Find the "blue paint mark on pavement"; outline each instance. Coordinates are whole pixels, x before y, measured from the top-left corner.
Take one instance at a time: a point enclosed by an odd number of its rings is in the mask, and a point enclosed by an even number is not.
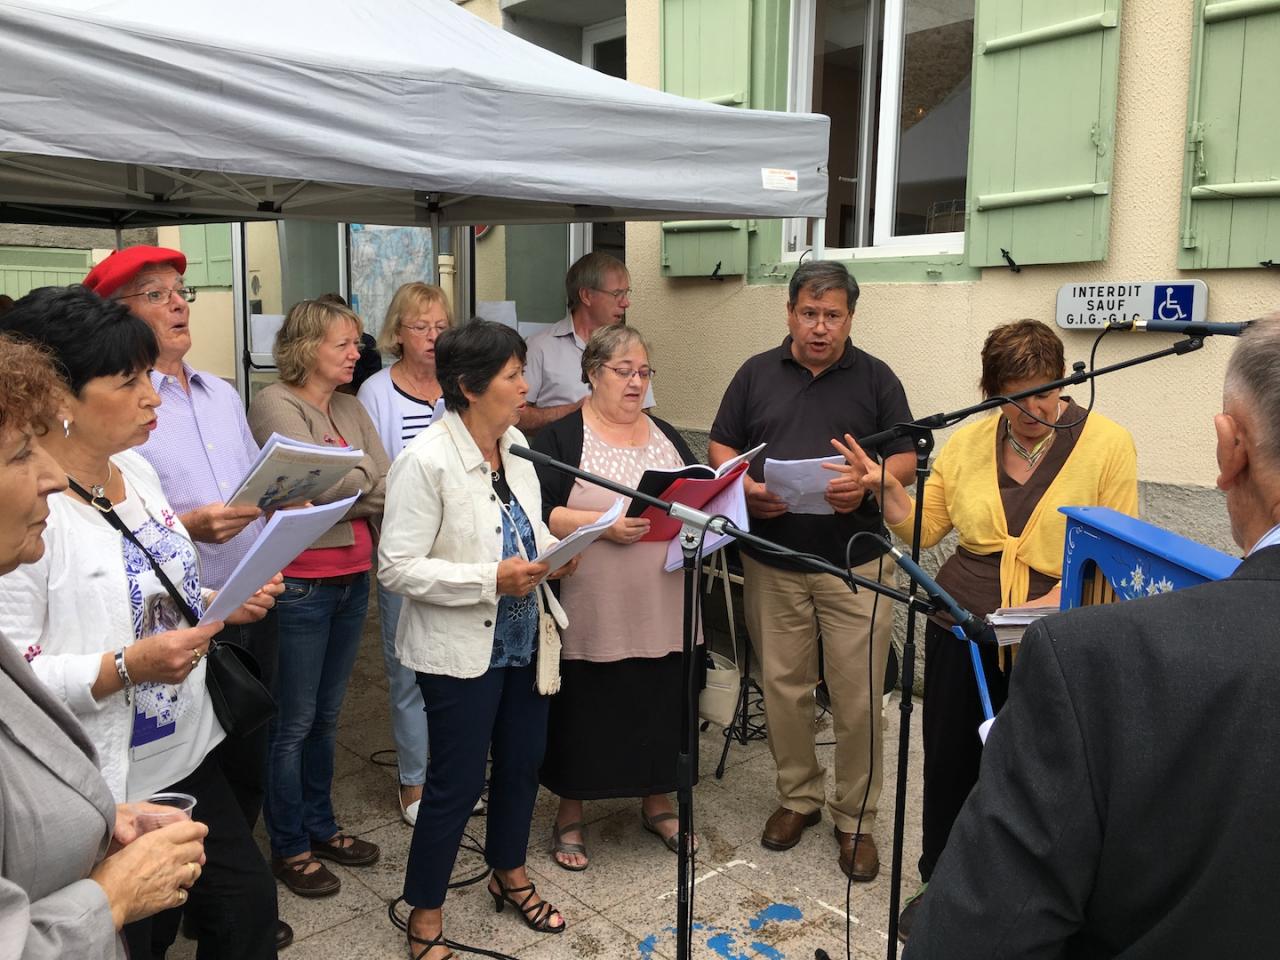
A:
[[[756,955],[764,960],[785,960],[784,955],[776,948],[766,944],[756,941],[751,944],[752,949],[755,951]]]
[[[642,960],[649,960],[653,955],[656,948],[657,936],[652,934],[639,943],[639,955]]]
[[[748,923],[749,929],[754,932],[760,930],[763,925],[772,921],[799,921],[803,919],[803,913],[796,907],[790,904],[776,903],[761,910]]]

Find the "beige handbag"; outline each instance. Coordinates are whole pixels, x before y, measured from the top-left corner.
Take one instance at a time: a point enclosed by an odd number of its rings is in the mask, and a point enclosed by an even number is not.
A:
[[[536,689],[540,695],[553,695],[559,691],[561,684],[560,670],[561,650],[561,639],[559,627],[549,608],[549,602],[545,592],[551,589],[544,580],[539,585],[539,641],[536,666]]]
[[[709,660],[706,675],[705,686],[699,696],[699,715],[702,720],[726,727],[732,723],[736,712],[740,693],[740,671],[736,661],[737,649],[736,629],[727,561],[724,549],[712,555],[712,574],[708,581],[708,593],[715,583],[717,565],[725,594],[725,602],[733,656],[732,660],[720,654],[707,650]]]

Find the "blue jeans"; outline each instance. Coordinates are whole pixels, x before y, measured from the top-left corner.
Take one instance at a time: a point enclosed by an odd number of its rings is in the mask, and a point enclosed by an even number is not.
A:
[[[396,748],[400,784],[407,786],[416,786],[425,783],[428,750],[427,717],[421,692],[417,685],[415,672],[399,662],[395,652],[395,636],[403,598],[379,585],[378,594],[385,674],[388,682],[392,729]]]
[[[368,604],[369,574],[364,572],[347,585],[320,584],[312,580],[285,578],[285,591],[277,600],[279,642],[279,659],[276,680],[277,714],[270,726],[267,795],[264,817],[274,856],[287,857],[309,852],[312,839],[327,840],[339,832],[331,801],[337,721],[358,650]]]

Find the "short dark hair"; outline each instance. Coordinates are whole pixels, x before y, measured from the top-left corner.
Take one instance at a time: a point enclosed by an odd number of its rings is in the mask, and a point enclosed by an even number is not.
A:
[[[1021,380],[1034,379],[1052,380],[1061,378],[1065,372],[1064,345],[1052,328],[1040,321],[1032,319],[1021,319],[995,327],[988,335],[981,351],[982,369],[980,384],[984,397],[1002,396],[1008,384]]]
[[[78,396],[86,383],[99,377],[130,374],[152,368],[158,356],[158,345],[151,326],[131,312],[124,302],[104,299],[80,284],[67,287],[44,287],[34,290],[16,302],[15,306],[0,319],[0,330],[43,346],[49,352],[60,375],[73,393]]]
[[[791,276],[788,292],[788,307],[794,307],[801,292],[805,291],[818,298],[833,290],[841,290],[846,291],[848,310],[853,313],[861,290],[856,280],[841,263],[834,261],[810,261],[801,263]]]
[[[527,354],[526,344],[517,331],[503,324],[476,318],[445,331],[435,343],[437,374],[446,408],[457,413],[468,408],[469,401],[463,392],[463,388],[475,395],[484,393],[509,360],[515,357],[523,364]]]

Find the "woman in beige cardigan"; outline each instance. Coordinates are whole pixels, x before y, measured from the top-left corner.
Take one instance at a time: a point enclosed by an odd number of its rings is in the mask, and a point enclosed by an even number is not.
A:
[[[309,443],[356,447],[366,454],[336,485],[312,499],[318,503],[332,502],[358,493],[362,495],[342,519],[284,569],[285,590],[277,602],[279,631],[278,712],[271,725],[265,820],[271,843],[275,876],[298,896],[329,896],[340,890],[340,881],[317,857],[353,867],[373,864],[380,854],[377,845],[342,834],[334,814],[331,797],[337,720],[358,648],[367,609],[375,530],[382,513],[388,460],[375,427],[359,400],[336,390],[351,380],[359,352],[361,324],[356,314],[341,305],[304,300],[291,308],[273,346],[281,381],[264,388],[250,405],[249,423],[260,444],[273,433]]]

